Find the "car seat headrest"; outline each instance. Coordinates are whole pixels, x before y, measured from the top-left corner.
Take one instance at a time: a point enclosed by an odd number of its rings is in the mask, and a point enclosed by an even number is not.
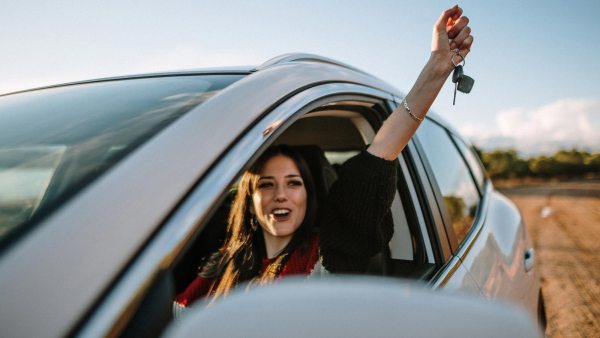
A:
[[[305,161],[309,168],[313,177],[316,191],[317,202],[319,206],[322,206],[329,190],[332,185],[337,179],[337,173],[325,156],[324,151],[319,147],[315,145],[304,145],[300,146],[293,146],[298,151]]]

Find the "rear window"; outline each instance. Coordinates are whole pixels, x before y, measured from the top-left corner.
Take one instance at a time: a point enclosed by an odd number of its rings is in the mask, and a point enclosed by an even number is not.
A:
[[[154,135],[193,108],[201,104],[220,90],[242,77],[242,75],[191,75],[185,76],[155,77],[115,80],[65,86],[0,96],[0,248],[8,240],[9,234],[24,230],[62,204]]]

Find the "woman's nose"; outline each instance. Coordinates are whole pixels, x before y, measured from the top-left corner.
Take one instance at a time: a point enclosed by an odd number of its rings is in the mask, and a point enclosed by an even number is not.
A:
[[[276,190],[275,201],[278,202],[283,202],[287,200],[286,192],[285,191],[285,187],[280,185],[281,186],[278,186]]]

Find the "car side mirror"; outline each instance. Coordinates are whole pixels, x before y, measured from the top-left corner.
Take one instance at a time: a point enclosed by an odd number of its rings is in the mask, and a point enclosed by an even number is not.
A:
[[[356,337],[542,337],[537,325],[526,311],[505,303],[487,301],[472,295],[454,294],[428,289],[424,286],[393,279],[369,277],[334,277],[320,280],[291,279],[266,287],[258,287],[249,291],[237,290],[228,297],[207,307],[193,307],[166,330],[164,337],[172,338],[187,337]]]

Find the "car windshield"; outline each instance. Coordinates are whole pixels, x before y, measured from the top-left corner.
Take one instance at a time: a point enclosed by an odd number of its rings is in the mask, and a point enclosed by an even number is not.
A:
[[[0,96],[0,248],[5,245],[9,234],[20,233],[58,207],[140,145],[181,116],[203,102],[228,85],[239,79],[242,75],[184,75],[178,76],[148,77],[94,82],[56,87]]]

